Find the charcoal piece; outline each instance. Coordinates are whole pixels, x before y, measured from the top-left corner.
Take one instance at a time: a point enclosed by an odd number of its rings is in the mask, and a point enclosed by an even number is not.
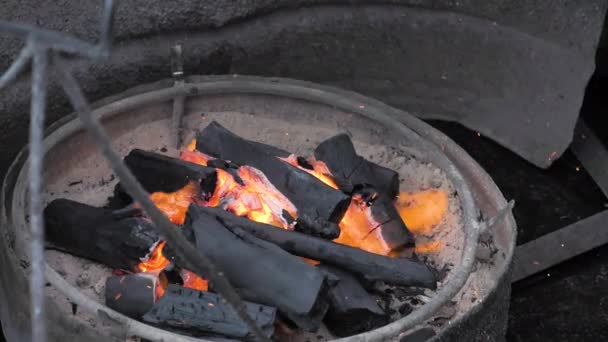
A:
[[[374,200],[369,207],[371,211],[372,216],[376,222],[381,223],[380,227],[375,229],[378,229],[384,242],[393,250],[398,250],[415,246],[415,239],[413,235],[408,229],[394,205],[393,200],[389,200],[382,196],[380,196]]]
[[[145,151],[138,149],[133,149],[123,160],[135,177],[142,185],[145,190],[150,193],[157,192],[174,192],[179,190],[186,186],[189,182],[194,181],[200,187],[201,195],[207,194],[210,195],[214,192],[217,179],[216,170],[211,167],[207,167],[173,158],[160,154]],[[113,209],[121,208],[132,203],[132,199],[125,189],[122,183],[118,183],[115,188],[113,195],[109,199],[107,207]]]
[[[143,322],[164,327],[176,328],[182,330],[193,330],[242,339],[252,339],[253,337],[245,323],[239,318],[230,305],[226,303],[221,297],[213,293],[198,291],[181,287],[172,283],[163,295],[150,311],[143,316]],[[266,336],[271,337],[274,332],[274,324],[276,316],[276,308],[249,302],[245,302],[246,311]]]
[[[328,186],[312,175],[288,163],[281,160],[265,145],[249,141],[239,137],[214,121],[197,134],[197,150],[214,157],[253,167],[261,171],[276,188],[294,204],[298,212],[298,230],[329,239],[335,239],[339,234],[338,224],[346,211],[350,202],[349,196]]]
[[[318,145],[314,152],[315,159],[324,162],[334,177],[336,177],[349,180],[353,185],[364,184],[370,184],[382,194],[391,199],[395,198],[399,191],[399,176],[397,172],[369,161],[358,155],[349,136],[345,134],[339,134],[324,141]]]
[[[378,229],[383,240],[390,248],[395,250],[414,246],[414,238],[405,225],[394,206],[393,202],[399,191],[399,173],[369,161],[358,155],[349,136],[345,134],[339,134],[324,141],[315,149],[314,154],[316,160],[324,162],[332,174],[337,179],[348,180],[348,182],[336,182],[342,190],[351,194],[360,194],[363,198],[370,197],[370,206],[372,215],[377,223],[382,223]]]
[[[328,308],[328,293],[331,286],[323,272],[306,263],[299,258],[286,252],[277,246],[257,238],[237,227],[226,227],[213,216],[198,210],[196,205],[191,204],[183,230],[185,235],[221,270],[246,300],[275,307],[300,328],[307,331],[317,331]],[[173,259],[180,266],[180,260],[176,260],[170,248],[166,248],[165,255]]]
[[[414,286],[435,289],[436,285],[435,273],[429,266],[411,260],[400,258],[394,258],[367,252],[363,250],[340,244],[304,234],[279,228],[273,226],[252,221],[217,208],[200,207],[191,205],[188,212],[203,212],[214,216],[225,226],[231,228],[239,228],[253,235],[258,238],[269,242],[278,246],[292,254],[320,261],[327,264],[333,265],[350,272],[368,281],[383,281],[390,284],[406,286]]]
[[[105,301],[107,306],[125,315],[135,319],[141,319],[145,313],[149,311],[154,305],[157,295],[156,291],[157,289],[158,277],[151,274],[143,273],[138,273],[126,275],[107,277],[105,289]]]
[[[330,307],[325,317],[324,321],[328,329],[335,335],[339,337],[345,337],[371,330],[388,324],[389,320],[389,316],[381,309],[376,301],[363,287],[356,278],[347,272],[332,266],[321,264],[316,267],[339,278],[339,282],[330,292],[329,300],[330,302]]]
[[[174,192],[182,188],[191,181],[195,181],[201,185],[202,192],[211,193],[214,191],[216,182],[216,172],[214,168],[207,167],[173,158],[163,155],[137,149],[133,149],[124,159],[124,162],[142,185],[146,191],[151,193],[156,192]]]
[[[44,209],[44,217],[46,224],[46,238],[49,248],[55,249],[102,263],[113,268],[131,271],[138,271],[137,266],[150,252],[152,248],[160,239],[152,224],[148,219],[141,217],[133,210],[133,216],[128,216],[125,211],[117,214],[110,210],[91,206],[66,199],[55,199]]]

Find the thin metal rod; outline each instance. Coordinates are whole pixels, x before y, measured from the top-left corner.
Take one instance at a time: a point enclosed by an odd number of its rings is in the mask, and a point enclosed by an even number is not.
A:
[[[20,52],[20,53],[13,63],[9,68],[0,78],[0,89],[4,88],[5,86],[14,81],[23,70],[28,63],[31,59],[33,52],[33,48],[31,43],[27,43],[27,44]]]
[[[90,107],[76,80],[61,60],[59,57],[55,63],[59,70],[60,83],[88,132],[92,135],[99,149],[109,163],[128,193],[144,210],[153,221],[157,230],[174,249],[180,258],[186,262],[187,267],[200,275],[205,275],[223,297],[231,306],[259,341],[270,342],[247,313],[243,302],[226,277],[205,255],[201,253],[191,244],[156,206],[152,201],[148,194],[123,162],[121,158],[113,149],[109,138],[101,125],[98,118],[93,115]]]
[[[22,38],[27,39],[32,35],[36,36],[37,40],[45,43],[49,49],[58,50],[67,53],[75,54],[87,57],[94,58],[100,57],[100,51],[99,47],[63,33],[48,30],[24,24],[11,22],[0,20],[0,31]]]
[[[42,214],[43,207],[41,190],[42,178],[42,168],[44,151],[42,146],[46,100],[48,57],[46,48],[37,43],[34,48],[33,57],[32,90],[31,109],[30,138],[29,142],[30,152],[29,175],[29,209],[31,236],[30,244],[31,260],[30,286],[32,342],[47,342],[45,309],[44,304],[44,289],[45,285],[44,272],[45,268],[44,253],[44,224]]]
[[[173,109],[171,127],[171,138],[173,147],[179,148],[181,142],[182,124],[182,120],[184,112],[185,99],[185,95],[176,95],[173,101]],[[183,66],[182,45],[176,45],[171,48],[171,60],[172,76],[174,80],[174,86],[179,87],[184,85],[184,75]]]
[[[512,210],[515,204],[515,200],[510,200],[505,207],[498,211],[497,214],[481,224],[480,229],[480,233],[482,234],[488,231],[492,228],[498,223],[499,223],[512,212]]]
[[[608,243],[608,229],[606,229],[606,223],[608,220],[608,210],[606,210],[591,216],[519,246],[516,249],[513,268],[512,282],[516,282],[581,254]]]
[[[101,22],[100,27],[100,38],[99,45],[103,53],[109,54],[110,49],[113,38],[113,25],[115,10],[116,8],[114,0],[105,0],[103,10]]]

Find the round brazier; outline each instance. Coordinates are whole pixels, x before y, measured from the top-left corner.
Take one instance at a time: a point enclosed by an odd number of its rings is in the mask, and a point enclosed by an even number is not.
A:
[[[486,173],[461,149],[445,136],[410,115],[354,93],[297,81],[236,76],[222,77],[191,77],[185,86],[173,86],[167,81],[139,87],[99,103],[95,114],[100,116],[118,151],[124,155],[132,147],[160,148],[169,145],[171,102],[175,95],[188,95],[184,129],[185,137],[203,121],[218,117],[231,128],[239,127],[248,138],[272,136],[273,142],[290,146],[293,153],[306,153],[305,147],[293,143],[306,136],[312,140],[319,139],[324,133],[349,132],[360,144],[389,146],[408,154],[425,163],[435,163],[443,172],[460,174],[472,196],[469,204],[463,200],[465,226],[470,230],[484,227],[476,219],[493,217],[507,203]],[[512,216],[508,216],[483,234],[482,239],[492,241],[497,251],[490,260],[474,261],[472,278],[484,278],[483,284],[468,305],[440,328],[433,340],[459,340],[486,341],[502,339],[505,333],[510,283],[508,273],[515,241],[515,225]],[[9,341],[25,340],[29,328],[27,286],[29,267],[27,252],[27,222],[26,211],[27,151],[23,151],[13,164],[5,179],[2,192],[3,200],[0,264],[4,273],[0,287],[3,302],[1,319]],[[74,116],[69,116],[51,126],[45,140],[47,197],[52,198],[78,192],[79,199],[94,202],[101,198],[97,192],[105,191],[99,186],[114,181],[110,170],[98,153],[95,145]],[[51,340],[81,340],[106,341],[112,339],[122,340],[131,335],[145,336],[137,332],[147,328],[136,322],[116,320],[107,308],[65,281],[58,288],[56,280],[48,288],[48,314]],[[415,329],[400,332],[396,321],[389,325],[358,337],[362,340],[375,340],[400,337]],[[66,176],[77,174],[84,180],[77,190],[68,189]],[[462,233],[463,239],[452,243],[462,245],[463,256],[467,255],[466,246],[476,246],[477,241],[467,241]],[[75,276],[64,271],[61,275],[67,278]],[[424,306],[410,314],[415,317]],[[448,274],[445,289],[451,280]],[[425,305],[431,306],[435,298]],[[454,271],[461,265],[454,264]]]

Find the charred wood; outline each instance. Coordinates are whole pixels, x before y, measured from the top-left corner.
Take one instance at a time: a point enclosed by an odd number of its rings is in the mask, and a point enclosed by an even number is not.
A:
[[[339,282],[330,292],[330,307],[324,321],[328,329],[335,335],[339,337],[349,336],[377,328],[386,325],[389,321],[389,316],[381,309],[376,301],[363,287],[356,278],[347,272],[332,266],[321,264],[316,267],[338,278]]]
[[[145,273],[137,273],[126,275],[109,277],[106,281],[105,294],[106,305],[111,308],[134,319],[141,319],[145,313],[149,311],[154,305],[157,295],[158,277],[154,275]]]
[[[394,285],[415,286],[434,289],[436,285],[435,273],[425,264],[402,258],[393,258],[381,255],[370,253],[360,249],[351,247],[293,231],[282,229],[269,225],[255,222],[245,218],[237,216],[217,208],[202,207],[191,205],[188,212],[199,212],[214,216],[225,226],[231,229],[239,228],[253,235],[258,238],[269,242],[278,246],[292,254],[320,261],[348,271],[368,281],[383,281]]]
[[[394,206],[394,200],[399,191],[399,173],[369,161],[358,155],[349,136],[345,134],[339,134],[322,142],[314,151],[315,160],[324,162],[332,174],[336,179],[347,180],[347,182],[343,181],[337,182],[338,186],[344,191],[352,195],[359,194],[364,198],[368,198],[373,219],[381,225],[377,228],[384,242],[392,249],[398,249],[414,246],[414,238],[407,228]]]
[[[197,134],[197,150],[214,157],[253,167],[263,172],[271,183],[294,204],[298,211],[298,223],[295,229],[330,239],[336,238],[339,234],[338,225],[350,202],[349,196],[326,185],[315,177],[304,171],[279,159],[277,155],[281,150],[241,138],[215,122],[211,122],[206,128]],[[282,152],[279,156],[286,155]]]
[[[238,290],[244,299],[275,307],[290,320],[303,330],[317,331],[328,308],[327,298],[331,285],[324,273],[275,245],[259,239],[236,226],[226,227],[213,215],[197,210],[197,206],[191,204],[183,231],[190,240],[194,242],[198,249],[214,262],[220,269],[224,270],[226,276]],[[171,259],[173,253],[170,249],[165,248],[165,255]],[[178,266],[181,260],[173,260]]]
[[[150,252],[152,247],[159,242],[160,238],[149,220],[138,215],[138,211],[123,211],[116,213],[107,209],[94,207],[66,199],[55,199],[44,209],[44,216],[46,224],[46,237],[49,248],[55,249],[102,263],[113,268],[134,271],[138,271],[137,266]]]
[[[358,155],[349,136],[345,134],[339,134],[324,141],[318,145],[314,152],[315,159],[324,162],[334,177],[348,180],[352,185],[361,185],[368,184],[373,186],[380,193],[391,199],[395,198],[399,191],[399,176],[397,172],[369,161]]]
[[[206,194],[212,194],[215,188],[217,178],[215,169],[210,167],[206,167],[163,155],[138,149],[134,149],[124,158],[124,162],[144,188],[148,193],[159,192],[174,192],[183,188],[190,182],[195,182],[200,188],[201,193]],[[110,199],[110,207],[113,208],[121,207],[132,202],[131,198],[126,193],[120,183],[115,188],[114,193],[114,197]]]
[[[165,293],[149,312],[142,316],[144,322],[164,327],[176,328],[187,331],[192,330],[242,339],[252,339],[253,337],[248,328],[229,305],[225,303],[220,296],[210,292],[203,292],[185,288],[171,283]],[[271,337],[274,332],[274,323],[276,316],[276,308],[249,302],[245,302],[247,312],[266,336]]]

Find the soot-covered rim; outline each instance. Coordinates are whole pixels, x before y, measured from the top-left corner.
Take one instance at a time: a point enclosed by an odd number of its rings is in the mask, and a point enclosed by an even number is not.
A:
[[[507,276],[507,270],[512,258],[515,241],[515,224],[506,201],[492,180],[471,157],[446,136],[410,114],[356,93],[307,82],[284,79],[234,75],[230,76],[190,76],[186,83],[174,86],[169,82],[163,81],[134,88],[122,94],[102,100],[94,114],[106,119],[132,109],[151,104],[168,101],[180,96],[188,97],[221,94],[273,95],[318,103],[360,115],[375,121],[405,137],[418,149],[424,151],[428,160],[446,173],[460,197],[465,232],[461,262],[450,274],[449,279],[430,301],[409,315],[380,328],[356,335],[336,340],[341,342],[378,341],[394,337],[422,323],[456,295],[465,284],[474,263],[479,234],[499,220],[488,220],[485,224],[478,221],[478,210],[468,183],[456,163],[481,184],[486,193],[493,201],[492,206],[497,210],[499,219],[505,217],[505,223],[513,238],[505,252],[505,262],[491,291]],[[74,303],[95,315],[106,315],[124,326],[126,333],[155,341],[169,340],[178,341],[206,341],[173,333],[150,326],[125,316],[87,297],[47,265],[45,273],[47,280]],[[12,208],[14,184],[27,179],[27,149],[23,149],[9,170],[4,181],[2,195],[4,202],[5,217],[10,225],[15,214],[24,215],[23,208]],[[76,113],[65,117],[49,127],[44,143],[46,150],[83,128],[76,115]],[[476,306],[462,316],[451,322],[455,324],[480,306]],[[508,210],[498,210],[504,207]]]

